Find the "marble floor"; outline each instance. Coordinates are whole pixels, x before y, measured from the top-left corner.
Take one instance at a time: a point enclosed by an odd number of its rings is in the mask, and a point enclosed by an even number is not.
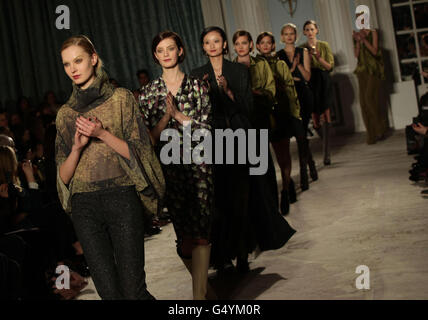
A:
[[[359,134],[334,138],[332,166],[323,168],[320,141],[314,138],[312,145],[319,168],[320,180],[311,184],[309,191],[298,195],[299,202],[291,206],[291,212],[287,219],[298,232],[281,250],[263,253],[251,261],[251,272],[243,277],[232,273],[219,278],[210,270],[210,282],[220,298],[234,300],[350,299],[355,300],[428,299],[428,199],[421,195],[421,190],[428,188],[424,183],[415,184],[408,181],[408,174],[413,158],[407,155],[404,132],[398,131],[386,140],[372,146],[365,145],[365,135]],[[183,300],[192,299],[191,278],[175,252],[175,237],[172,225],[166,225],[161,234],[146,240],[146,266],[148,289],[158,300]],[[370,289],[358,289],[356,285],[359,276],[356,272],[357,266],[365,266],[369,268]],[[89,278],[90,284],[77,299],[83,300],[99,299]],[[293,146],[293,175],[298,183],[298,163],[295,143]]]

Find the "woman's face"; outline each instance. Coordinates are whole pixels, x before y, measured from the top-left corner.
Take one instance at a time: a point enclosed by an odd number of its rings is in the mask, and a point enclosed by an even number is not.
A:
[[[307,40],[312,40],[316,39],[317,33],[318,35],[318,30],[316,26],[313,24],[309,24],[305,27],[304,31],[304,35],[309,39]]]
[[[263,55],[267,55],[272,53],[275,50],[273,42],[271,37],[269,36],[265,36],[260,42],[257,46],[258,51]]]
[[[206,54],[210,57],[215,57],[222,56],[227,44],[219,33],[215,31],[212,31],[205,36],[203,40],[203,49]]]
[[[296,41],[296,32],[294,28],[290,27],[286,27],[283,31],[281,37],[282,35],[282,40],[285,44],[290,45],[294,45]]]
[[[179,49],[174,39],[168,38],[161,41],[156,48],[155,55],[159,62],[162,67],[166,69],[174,68],[178,64],[179,58],[183,53],[183,49]]]
[[[98,61],[98,57],[95,53],[91,56],[81,47],[76,45],[72,45],[66,49],[61,52],[61,54],[65,72],[74,83],[79,86],[83,89],[87,89],[91,85],[95,78],[95,67]]]
[[[247,36],[241,36],[235,41],[234,46],[235,51],[239,57],[245,57],[249,55],[253,46],[253,42],[250,42]]]

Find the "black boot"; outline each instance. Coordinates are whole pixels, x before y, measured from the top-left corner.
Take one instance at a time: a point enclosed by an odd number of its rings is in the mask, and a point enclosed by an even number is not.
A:
[[[312,181],[318,181],[318,179],[319,179],[317,170],[316,165],[312,157],[312,154],[310,154],[310,158],[308,162],[310,174]]]
[[[295,185],[294,181],[291,178],[290,180],[289,189],[288,191],[290,204],[293,204],[297,202],[297,197]]]
[[[301,189],[303,192],[309,190],[308,171],[307,173],[308,161],[308,141],[305,136],[305,138],[299,139],[297,140],[299,157],[300,171],[300,181]]]
[[[286,216],[287,215],[289,214],[290,208],[290,203],[288,190],[283,190],[281,194],[281,202],[280,206],[282,215]]]
[[[238,257],[237,260],[236,270],[240,273],[243,274],[247,273],[250,271],[248,259],[248,255],[245,257]]]
[[[325,166],[329,166],[331,165],[330,146],[330,128],[331,124],[327,122],[323,124],[323,146],[324,160],[324,164]]]
[[[302,192],[309,190],[309,187],[308,174],[306,166],[305,168],[301,169],[300,173],[301,183],[301,188]]]

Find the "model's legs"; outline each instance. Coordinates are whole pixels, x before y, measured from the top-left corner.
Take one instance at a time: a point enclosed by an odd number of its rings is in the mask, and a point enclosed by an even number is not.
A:
[[[123,298],[120,287],[119,276],[116,268],[113,249],[108,231],[107,223],[104,217],[103,207],[99,196],[94,194],[89,193],[87,194],[77,194],[72,197],[73,222],[77,236],[82,246],[95,286],[100,297],[104,300],[117,300]],[[119,210],[117,214],[122,213]]]
[[[116,260],[117,270],[124,299],[129,300],[150,300],[154,299],[147,290],[146,282],[145,265],[144,234],[144,210],[139,199],[134,187],[129,188],[120,188],[116,192],[103,196],[106,206],[108,206],[108,213],[106,217]]]
[[[294,195],[295,191],[294,183],[292,183],[291,176],[292,164],[290,152],[290,139],[286,138],[278,142],[271,142],[274,149],[279,167],[280,165],[282,180],[282,185],[283,189],[281,195],[281,202],[280,206],[282,214],[285,215],[289,213],[290,207],[290,203],[297,202]],[[290,198],[290,194],[291,195],[293,199]]]
[[[378,89],[370,87],[375,83],[371,83],[370,76],[363,74],[359,74],[358,76],[360,92],[360,102],[362,115],[363,119],[367,132],[367,144],[375,144],[377,132],[376,127],[380,123],[376,123],[377,119],[376,112],[373,107],[378,104],[379,99],[373,101],[370,99],[375,99],[376,95],[378,98]],[[376,93],[372,92],[376,89]]]

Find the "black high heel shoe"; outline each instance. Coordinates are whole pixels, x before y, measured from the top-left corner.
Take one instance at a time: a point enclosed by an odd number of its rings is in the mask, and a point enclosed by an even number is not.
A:
[[[293,204],[297,202],[297,195],[294,181],[291,178],[290,180],[289,189],[288,191],[290,204]]]
[[[283,190],[281,194],[281,202],[280,207],[282,215],[286,216],[287,215],[289,214],[290,208],[290,203],[288,190]]]
[[[249,266],[248,257],[239,257],[238,256],[237,261],[236,269],[238,273],[245,274],[249,272],[250,270]]]
[[[317,170],[315,162],[312,160],[313,161],[309,161],[309,166],[310,176],[313,182],[318,181],[318,179],[319,179]]]
[[[301,183],[301,188],[302,192],[309,190],[309,186],[308,175],[307,168],[303,168],[300,173]]]

